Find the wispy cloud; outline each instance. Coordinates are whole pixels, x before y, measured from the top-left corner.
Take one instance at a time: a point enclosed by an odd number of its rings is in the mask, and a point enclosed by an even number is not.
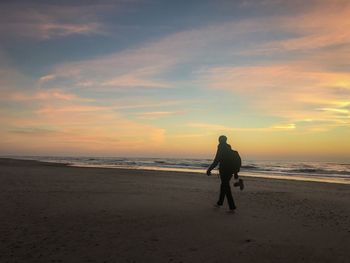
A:
[[[0,26],[0,31],[1,35],[9,37],[27,37],[42,40],[73,35],[106,34],[105,28],[102,22],[99,21],[97,14],[103,10],[108,10],[106,5],[89,5],[81,6],[46,4],[30,4],[18,5],[15,3],[2,3],[0,13],[2,18],[2,22]]]
[[[36,112],[40,114],[45,113],[53,114],[65,112],[69,113],[80,112],[93,112],[104,111],[108,109],[109,108],[103,107],[94,106],[82,105],[77,105],[73,106],[74,105],[70,106],[56,107],[48,106],[42,107],[37,110],[38,111]]]
[[[319,70],[315,64],[314,67],[306,67],[301,63],[286,65],[268,65],[256,67],[243,67],[213,68],[205,74],[202,80],[210,88],[227,90],[244,99],[251,109],[262,111],[270,115],[277,116],[292,122],[302,119],[327,119],[330,123],[336,119],[343,118],[341,114],[349,116],[349,112],[345,109],[342,109],[340,105],[346,105],[350,100],[350,96],[344,97],[343,93],[338,93],[339,89],[346,89],[350,88],[338,83],[350,83],[349,74]],[[335,114],[329,114],[330,111]]]
[[[244,127],[246,128],[238,127],[231,127],[223,125],[207,123],[190,123],[186,125],[189,127],[208,131],[206,132],[211,132],[212,134],[216,134],[220,132],[232,132],[237,131],[258,132],[265,132],[283,130],[292,130],[296,128],[296,124],[292,123],[281,123],[266,127]]]
[[[187,126],[189,127],[202,129],[211,130],[231,130],[232,128],[227,127],[223,125],[214,124],[204,123],[188,123]]]
[[[163,43],[153,43],[140,48],[123,51],[89,60],[59,65],[51,72],[46,76],[54,76],[58,80],[54,83],[47,83],[47,88],[51,85],[56,85],[57,82],[62,81],[65,86],[81,88],[97,89],[125,89],[134,87],[139,88],[167,88],[173,86],[173,83],[163,80],[162,74],[168,71],[173,66],[185,60],[185,58],[173,56],[169,49],[165,47]]]
[[[68,93],[64,91],[57,89],[53,89],[51,90],[40,90],[32,92],[16,91],[11,92],[11,91],[8,92],[1,97],[0,100],[7,100],[20,102],[21,101],[44,101],[48,102],[53,100],[74,101],[93,101],[93,99],[83,98],[71,93]]]
[[[283,54],[285,64],[280,67],[279,71],[283,71],[284,66],[288,72],[289,63],[293,63],[301,57],[305,60],[305,54],[309,58],[324,64],[330,60],[339,65],[339,58],[347,64],[345,57],[339,55],[340,52],[328,52],[329,56],[324,58],[325,51],[319,52],[319,49],[349,43],[350,35],[346,28],[350,10],[343,1],[338,1],[338,5],[331,5],[321,4],[316,1],[315,8],[296,15],[288,16],[257,17],[207,26],[200,28],[179,32],[142,45],[136,48],[114,53],[107,56],[85,61],[70,63],[59,66],[51,73],[71,81],[68,85],[82,87],[111,87],[115,88],[142,87],[169,87],[175,84],[162,80],[162,75],[171,72],[172,68],[186,64],[194,64],[193,72],[198,71],[198,66],[208,68],[207,64],[216,63],[224,60],[226,65],[229,60],[233,65],[238,56],[249,56],[253,64],[260,52],[269,56],[268,60],[274,60],[275,55],[281,55],[281,52],[292,52]],[[260,34],[280,34],[286,36],[281,40],[276,40],[272,37],[266,39],[257,37]],[[308,78],[319,78],[324,72],[312,72],[310,70],[302,75],[313,73]],[[274,82],[265,78],[262,86],[268,81]],[[263,68],[260,60],[258,67]],[[270,0],[267,4],[276,3]],[[304,73],[301,69],[296,73]],[[334,12],[329,12],[330,7]],[[294,75],[295,80],[299,77]],[[274,72],[278,73],[275,67]],[[309,66],[304,65],[304,69]],[[319,80],[320,83],[324,78]]]
[[[297,128],[295,127],[297,126],[293,123],[288,123],[290,124],[278,125],[272,126],[272,128],[276,129],[289,130]]]
[[[45,75],[39,78],[39,81],[42,83],[52,80],[53,80],[57,77],[55,75],[51,74],[47,75]]]
[[[30,118],[25,115],[14,118],[4,118],[0,115],[3,125],[0,132],[3,139],[2,148],[9,150],[22,144],[22,150],[33,151],[39,144],[42,151],[50,151],[80,154],[87,151],[97,154],[143,154],[149,150],[154,150],[162,145],[164,140],[164,129],[158,128],[150,125],[138,123],[130,120],[120,114],[109,108],[97,107],[80,105],[72,106],[67,106],[59,108],[42,108],[38,111],[30,114]]]
[[[47,23],[45,24],[41,24],[37,25],[37,28],[41,37],[45,39],[48,39],[54,37],[66,36],[74,34],[92,34],[101,33],[102,29],[102,28],[101,24],[97,23],[79,24],[75,24],[53,23]]]
[[[337,108],[336,104],[345,103],[349,100],[344,95],[350,86],[349,74],[343,70],[339,70],[338,65],[346,63],[347,53],[335,51],[329,48],[339,44],[346,45],[349,41],[349,34],[344,27],[350,10],[340,3],[332,5],[318,4],[299,14],[244,19],[239,21],[222,23],[176,33],[142,45],[138,47],[89,60],[60,65],[47,75],[63,78],[70,87],[88,88],[95,90],[105,89],[154,88],[177,88],[177,83],[168,81],[163,77],[173,69],[182,65],[193,64],[189,82],[198,87],[225,90],[244,100],[248,108],[263,112],[269,116],[276,116],[284,120],[284,124],[263,129],[294,129],[298,122],[304,119],[312,119],[315,124],[319,119],[328,120],[344,118],[337,111],[329,112],[318,110],[322,108]],[[273,38],[259,39],[255,35],[262,34],[284,34],[282,41]],[[250,65],[237,65],[234,59],[249,56]],[[215,61],[225,61],[226,66],[212,66],[208,61],[215,65]],[[330,7],[337,15],[327,13]],[[267,57],[261,61],[261,50]],[[286,53],[279,57],[282,50]],[[273,4],[269,1],[266,5]],[[146,118],[146,113],[141,117]]]
[[[58,131],[55,131],[57,130],[47,128],[39,127],[41,128],[35,127],[17,127],[19,128],[15,128],[9,131],[11,133],[29,135],[35,135],[33,136],[52,134]]]
[[[164,81],[161,81],[153,80],[147,76],[152,75],[150,74],[145,74],[135,72],[135,73],[131,74],[127,74],[116,77],[106,81],[102,83],[101,84],[102,87],[121,88],[134,88],[132,87],[141,88],[148,88],[146,87],[153,88],[165,88],[170,87],[170,84]]]
[[[350,43],[350,33],[346,28],[350,27],[350,22],[348,18],[350,14],[350,5],[348,1],[334,1],[333,3],[331,2],[324,2],[315,7],[315,10],[292,17],[285,17],[280,19],[279,23],[273,26],[276,28],[296,34],[296,36],[292,38],[280,41],[274,41],[266,45],[266,47],[270,47],[276,52],[282,52],[288,50],[313,50],[325,47],[348,44]]]
[[[180,115],[186,113],[182,111],[157,111],[155,112],[145,112],[139,113],[137,114],[138,118],[145,119],[155,119],[168,116]]]

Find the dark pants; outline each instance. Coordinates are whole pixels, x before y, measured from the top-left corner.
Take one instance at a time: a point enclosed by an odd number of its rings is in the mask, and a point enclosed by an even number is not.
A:
[[[220,190],[220,194],[219,199],[217,203],[219,206],[223,205],[224,200],[225,196],[226,196],[228,203],[230,209],[234,209],[236,208],[231,191],[230,185],[230,181],[233,175],[231,174],[221,174],[220,172],[221,185]]]

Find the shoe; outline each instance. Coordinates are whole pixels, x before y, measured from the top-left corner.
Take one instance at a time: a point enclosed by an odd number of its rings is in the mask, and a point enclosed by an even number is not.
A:
[[[238,181],[240,189],[241,190],[245,189],[244,188],[244,183],[242,179],[239,179],[239,183]]]

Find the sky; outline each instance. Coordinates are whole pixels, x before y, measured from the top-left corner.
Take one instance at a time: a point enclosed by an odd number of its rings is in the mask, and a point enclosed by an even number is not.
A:
[[[246,159],[261,159],[350,161],[350,1],[344,0],[266,0],[208,1],[204,0],[170,1],[159,0],[73,1],[21,1],[13,0],[0,2],[0,155],[111,156],[125,156],[210,158],[215,154],[218,135],[226,134],[228,141]]]

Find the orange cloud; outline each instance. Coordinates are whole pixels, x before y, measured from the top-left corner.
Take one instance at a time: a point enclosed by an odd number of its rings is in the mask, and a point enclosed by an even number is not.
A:
[[[201,74],[201,83],[212,89],[223,89],[231,92],[236,96],[243,98],[250,107],[256,110],[261,110],[268,114],[282,118],[291,123],[295,123],[304,119],[309,119],[315,122],[322,120],[327,120],[332,124],[336,120],[339,125],[344,125],[344,114],[347,119],[350,115],[347,109],[343,109],[350,103],[350,86],[344,85],[344,83],[350,83],[350,77],[347,73],[323,70],[309,62],[300,61],[296,62],[283,64],[269,64],[262,66],[226,67],[212,68]]]
[[[22,101],[43,100],[56,100],[71,101],[75,100],[76,101],[92,101],[92,99],[81,98],[75,95],[61,90],[56,89],[54,90],[40,90],[36,92],[30,94],[28,93],[16,91],[12,93],[11,92],[7,93],[6,98],[7,99],[17,101]],[[4,97],[1,99],[5,99]]]
[[[142,87],[161,88],[166,88],[171,86],[168,83],[154,80],[150,79],[147,75],[134,73],[135,74],[127,74],[116,77],[102,83],[101,86],[108,87]]]
[[[283,18],[277,26],[289,31],[298,33],[300,35],[289,40],[279,41],[270,43],[269,45],[279,51],[286,50],[315,49],[347,43],[350,43],[350,32],[346,29],[350,27],[350,22],[348,18],[350,15],[350,3],[347,1],[337,1],[333,2],[330,2],[321,4],[315,7],[315,9],[310,12],[291,17]]]
[[[138,117],[142,119],[155,119],[167,116],[177,115],[184,114],[184,112],[178,111],[158,111],[156,112],[144,112],[137,114]]]
[[[41,111],[29,118],[25,117],[21,118],[3,120],[6,130],[0,128],[0,133],[3,139],[2,144],[9,152],[11,147],[18,148],[20,144],[22,149],[34,152],[37,148],[42,152],[61,152],[70,153],[111,154],[144,153],[150,150],[155,150],[162,146],[164,139],[164,130],[150,125],[136,123],[127,119],[119,114],[107,109],[100,111],[100,109],[78,107],[52,111]]]
[[[43,107],[37,110],[37,113],[43,114],[41,113],[50,113],[50,114],[62,112],[71,112],[69,113],[78,112],[93,112],[106,110],[109,108],[103,107],[94,106],[82,105],[70,105],[72,106],[55,107],[49,106]]]

